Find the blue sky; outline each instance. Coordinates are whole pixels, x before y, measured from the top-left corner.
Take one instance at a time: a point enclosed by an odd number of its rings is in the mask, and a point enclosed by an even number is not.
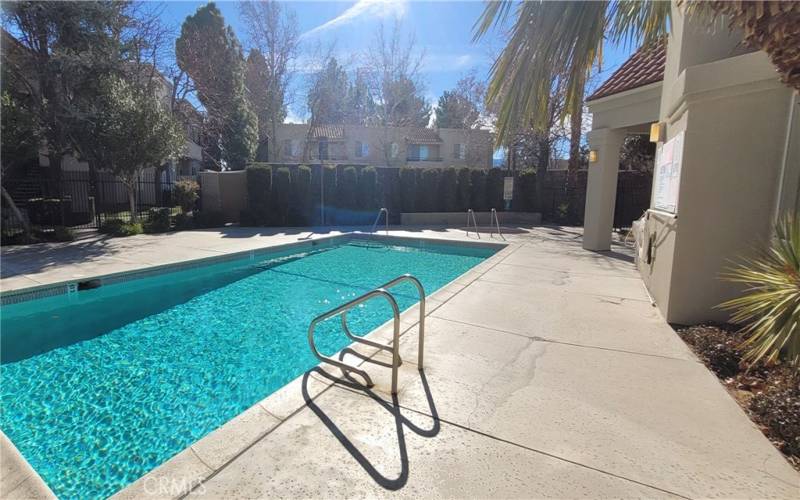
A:
[[[486,79],[494,57],[503,48],[503,36],[498,32],[476,43],[472,42],[472,27],[485,6],[482,1],[460,1],[360,0],[347,2],[335,1],[287,1],[287,6],[296,12],[301,38],[301,51],[312,52],[317,45],[325,47],[335,44],[335,51],[343,59],[355,60],[364,52],[373,38],[376,29],[382,22],[388,27],[399,18],[404,31],[414,33],[418,48],[425,52],[421,75],[429,101],[434,104],[443,91],[453,88],[460,77],[474,69],[479,78]],[[179,27],[183,20],[206,2],[187,1],[183,2],[166,2],[164,11],[165,21]],[[603,74],[597,79],[601,80],[623,62],[633,49],[607,46],[604,51]],[[235,2],[215,2],[246,47],[246,37],[239,19],[239,9]],[[302,60],[297,64],[301,70],[295,79],[296,98],[290,108],[290,118],[296,120],[304,117],[302,89],[304,64]]]

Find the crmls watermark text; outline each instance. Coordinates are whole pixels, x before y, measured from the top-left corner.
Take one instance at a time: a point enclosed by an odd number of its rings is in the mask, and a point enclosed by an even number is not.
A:
[[[144,490],[149,495],[160,497],[173,497],[185,495],[191,492],[195,488],[197,493],[205,494],[205,487],[200,479],[182,479],[166,477],[149,477],[144,479]]]

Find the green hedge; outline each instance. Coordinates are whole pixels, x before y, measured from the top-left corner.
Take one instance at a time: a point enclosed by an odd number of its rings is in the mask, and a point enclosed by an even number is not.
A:
[[[477,211],[485,211],[491,208],[503,210],[503,182],[506,172],[498,169],[486,170],[450,167],[421,169],[416,167],[382,168],[348,165],[313,167],[301,165],[271,167],[267,164],[253,164],[246,169],[248,202],[241,219],[242,225],[304,226],[322,224],[371,224],[379,207],[386,207],[396,222],[400,212],[459,212],[470,208]],[[536,186],[535,172],[524,171],[516,178],[513,206],[515,210],[531,210],[535,206]],[[324,222],[320,208],[320,203],[324,203]]]
[[[438,190],[440,198],[437,205],[446,212],[453,212],[460,211],[459,202],[458,172],[455,167],[450,167],[442,170],[439,179],[439,183]]]
[[[476,211],[482,211],[486,209],[486,173],[482,170],[473,169],[470,173],[471,181],[471,185],[470,208]]]

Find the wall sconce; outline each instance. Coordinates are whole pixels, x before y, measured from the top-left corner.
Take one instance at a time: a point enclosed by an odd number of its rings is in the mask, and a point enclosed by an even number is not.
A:
[[[589,153],[588,159],[590,163],[594,163],[598,161],[598,152],[595,150],[590,150]]]
[[[656,143],[665,141],[666,131],[666,124],[662,122],[651,123],[650,130],[650,142]]]

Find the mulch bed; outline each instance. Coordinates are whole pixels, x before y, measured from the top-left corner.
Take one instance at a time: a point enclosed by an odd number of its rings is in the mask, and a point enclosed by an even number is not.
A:
[[[800,379],[785,367],[756,365],[748,369],[741,361],[743,353],[739,346],[743,339],[734,326],[726,325],[698,325],[680,328],[676,331],[705,364],[711,370],[718,376],[721,382],[750,417],[796,469],[800,471]]]

